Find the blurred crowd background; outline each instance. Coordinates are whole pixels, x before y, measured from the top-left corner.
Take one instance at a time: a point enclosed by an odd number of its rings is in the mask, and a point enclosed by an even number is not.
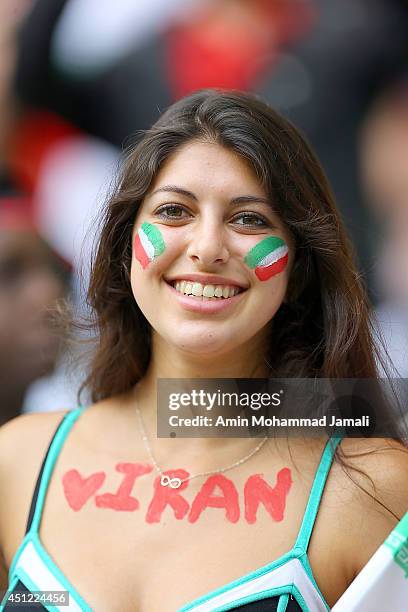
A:
[[[59,298],[70,297],[78,314],[84,310],[84,288],[98,212],[106,200],[121,154],[139,131],[148,128],[171,102],[190,92],[207,86],[255,91],[302,129],[316,150],[331,181],[340,208],[355,245],[359,268],[370,293],[390,357],[400,376],[408,378],[408,5],[400,0],[118,0],[0,0],[0,423],[23,411],[74,408],[80,377],[69,373],[67,352],[49,314]]]

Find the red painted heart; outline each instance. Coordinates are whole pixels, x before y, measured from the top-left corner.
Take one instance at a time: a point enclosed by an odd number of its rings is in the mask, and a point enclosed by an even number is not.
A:
[[[92,474],[87,478],[83,478],[77,470],[73,469],[65,473],[62,479],[65,496],[71,508],[75,511],[79,511],[84,505],[96,492],[102,485],[106,476],[104,472],[99,472]]]

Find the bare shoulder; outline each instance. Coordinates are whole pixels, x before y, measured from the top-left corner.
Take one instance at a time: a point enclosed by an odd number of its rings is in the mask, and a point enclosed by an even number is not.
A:
[[[43,461],[53,436],[67,411],[57,411],[42,413],[31,413],[19,416],[0,428],[0,497],[3,501],[0,505],[0,547],[7,557],[8,550],[14,546],[11,542],[19,541],[23,536],[33,493]],[[75,448],[89,448],[98,443],[102,435],[109,439],[108,432],[114,430],[117,418],[112,406],[117,407],[121,398],[113,398],[95,403],[87,408],[80,420],[80,427],[75,429],[73,438]]]
[[[337,481],[333,488],[340,503],[341,513],[345,518],[338,523],[339,529],[334,528],[342,542],[347,557],[354,560],[353,574],[358,573],[386,538],[396,524],[408,510],[408,449],[397,441],[386,439],[344,439],[339,450],[339,463],[336,467]]]
[[[348,467],[348,473],[359,491],[359,485],[367,492],[361,498],[367,506],[371,506],[373,501],[370,494],[381,503],[374,503],[379,512],[378,506],[384,505],[383,511],[401,518],[408,510],[408,448],[401,443],[390,439],[347,439],[341,445],[342,455]]]
[[[35,413],[31,413],[22,415],[11,420],[0,428],[0,483],[7,478],[10,468],[14,473],[14,470],[28,469],[36,459],[42,457],[48,446],[50,440],[60,421],[66,413],[66,411],[57,411],[59,412]]]
[[[20,416],[10,421],[0,428],[0,497],[3,501],[0,505],[0,549],[7,562],[10,551],[23,537],[31,499],[38,475],[45,455],[55,430],[66,412],[59,411],[47,413],[32,413]]]
[[[336,457],[331,469],[320,506],[309,552],[309,556],[317,582],[322,588],[331,607],[388,536],[398,521],[408,510],[408,450],[402,445],[392,440],[382,439],[343,439],[337,450]],[[334,554],[336,562],[332,562]]]

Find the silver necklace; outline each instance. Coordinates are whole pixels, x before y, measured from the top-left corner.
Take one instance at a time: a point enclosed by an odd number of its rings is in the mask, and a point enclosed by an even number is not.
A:
[[[136,410],[140,432],[143,442],[151,460],[156,470],[161,477],[160,482],[162,486],[169,486],[174,489],[180,487],[182,483],[186,482],[198,477],[221,473],[228,471],[246,462],[262,448],[268,437],[264,437],[258,445],[248,454],[234,463],[215,470],[203,472],[188,476],[187,478],[181,479],[177,477],[170,478],[168,475],[163,473],[163,471],[157,462],[152,451],[149,440],[146,433],[141,413],[137,405]]]

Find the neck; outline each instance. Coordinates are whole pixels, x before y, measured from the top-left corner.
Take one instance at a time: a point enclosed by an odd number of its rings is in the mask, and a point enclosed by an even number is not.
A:
[[[152,349],[152,358],[146,374],[137,386],[135,399],[143,415],[150,439],[156,438],[157,424],[157,380],[161,378],[199,378],[203,379],[222,378],[265,378],[269,376],[269,368],[264,357],[265,352],[259,342],[243,347],[233,352],[220,355],[201,355],[188,353],[174,349],[165,344],[161,339],[153,336]],[[254,446],[254,440],[229,438],[220,438],[168,439],[160,438],[160,447],[179,447],[183,454],[188,454],[188,448],[212,448],[221,447],[228,457],[231,452],[230,448],[237,446],[247,450]]]

